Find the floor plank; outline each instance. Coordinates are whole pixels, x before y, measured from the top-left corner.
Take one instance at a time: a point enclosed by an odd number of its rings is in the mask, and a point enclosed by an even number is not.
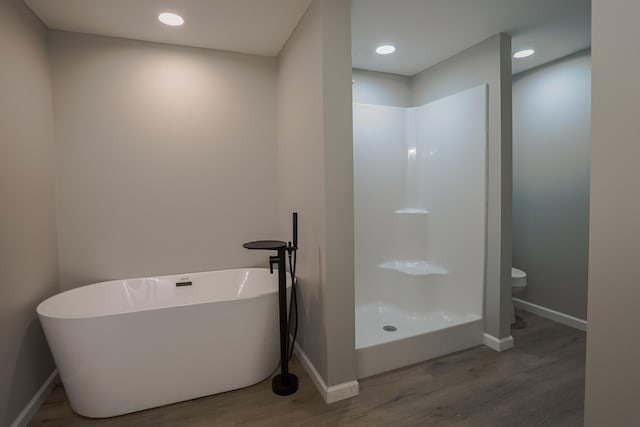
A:
[[[298,361],[292,360],[292,371],[300,377],[300,389],[296,394],[286,397],[272,395],[270,379],[248,388],[113,418],[96,420],[84,418],[72,412],[62,386],[57,387],[29,424],[33,427],[109,427],[120,426],[147,427],[254,426],[421,426],[528,427],[547,426],[570,427],[583,425],[585,333],[531,314],[522,312],[527,328],[513,331],[516,347],[500,354],[483,346],[365,379],[360,382],[360,396],[330,405],[324,403]]]

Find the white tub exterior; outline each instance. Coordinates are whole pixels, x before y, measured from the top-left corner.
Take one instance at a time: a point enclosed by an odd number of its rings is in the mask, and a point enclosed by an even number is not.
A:
[[[70,290],[47,299],[36,308],[71,405],[76,412],[84,416],[98,418],[114,416],[249,386],[265,379],[273,373],[279,361],[277,273],[271,275],[267,269],[248,269],[218,271],[103,282]],[[176,282],[191,281],[191,286],[176,287]]]

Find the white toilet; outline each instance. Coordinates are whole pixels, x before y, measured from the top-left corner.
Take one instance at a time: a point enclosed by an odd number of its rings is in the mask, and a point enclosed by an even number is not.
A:
[[[525,272],[519,269],[512,267],[511,276],[512,294],[517,295],[523,292],[527,285],[527,276]]]
[[[525,272],[519,269],[512,267],[511,277],[512,293],[513,296],[523,293],[527,285],[527,276]],[[512,302],[512,325],[517,321],[515,320],[520,320],[519,324],[517,327],[521,328],[525,324],[521,320],[516,318],[515,312],[515,308]]]

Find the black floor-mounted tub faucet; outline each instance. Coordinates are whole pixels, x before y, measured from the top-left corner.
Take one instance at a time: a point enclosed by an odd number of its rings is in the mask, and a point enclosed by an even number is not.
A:
[[[273,272],[273,264],[277,264],[278,270],[279,316],[280,333],[281,373],[275,376],[272,381],[272,389],[275,394],[280,395],[290,395],[296,392],[298,388],[298,379],[296,375],[289,372],[289,323],[287,313],[286,274],[287,276],[286,261],[286,255],[296,251],[297,249],[297,213],[293,212],[293,243],[276,240],[265,240],[249,242],[242,244],[244,248],[252,250],[276,250],[278,255],[269,257],[269,263],[272,274]],[[295,286],[295,277],[292,277],[292,287]],[[296,271],[293,266],[290,271]]]

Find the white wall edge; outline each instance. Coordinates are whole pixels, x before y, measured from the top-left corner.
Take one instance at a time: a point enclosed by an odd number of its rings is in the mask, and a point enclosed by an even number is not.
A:
[[[54,370],[42,385],[25,407],[16,418],[10,427],[26,427],[38,410],[46,400],[57,383],[58,377],[58,372],[56,368]]]
[[[540,316],[574,328],[583,331],[587,331],[587,321],[573,316],[550,309],[533,303],[516,298],[513,298],[515,307],[532,313]]]
[[[359,384],[357,380],[347,382],[328,387],[320,375],[311,361],[297,343],[294,345],[294,352],[309,375],[321,396],[327,404],[329,404],[356,396],[359,394]]]
[[[511,336],[505,338],[499,339],[487,333],[483,333],[482,343],[495,351],[501,352],[513,348],[514,344],[513,337]]]

